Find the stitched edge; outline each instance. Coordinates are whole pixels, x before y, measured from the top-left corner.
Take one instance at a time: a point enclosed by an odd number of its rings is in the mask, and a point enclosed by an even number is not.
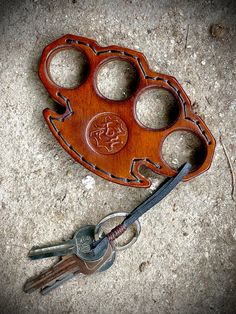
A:
[[[148,76],[146,73],[139,57],[127,52],[114,49],[107,50],[103,51],[97,51],[93,46],[88,43],[78,40],[68,38],[66,41],[69,44],[77,44],[86,46],[90,48],[94,53],[94,54],[98,56],[105,53],[115,53],[130,57],[137,61],[141,69],[143,75],[145,79],[157,81],[162,81],[169,85],[172,89],[179,97],[182,107],[183,105],[184,117],[185,119],[190,121],[196,125],[199,129],[202,134],[205,138],[208,145],[212,144],[207,135],[205,129],[201,125],[199,121],[187,116],[186,103],[183,98],[179,89],[171,83],[168,79],[164,79],[158,76]],[[154,166],[158,169],[162,168],[159,164],[155,163],[149,159],[145,158],[146,159],[133,159],[132,164],[130,170],[130,174],[137,180],[133,180],[126,178],[118,177],[100,168],[93,164],[88,161],[68,143],[54,124],[53,120],[57,120],[61,122],[70,117],[73,113],[70,103],[69,99],[60,94],[57,95],[62,98],[65,102],[68,109],[68,113],[60,119],[61,118],[54,118],[51,116],[49,116],[50,123],[51,123],[55,131],[67,147],[72,151],[79,157],[81,161],[85,163],[92,168],[97,171],[108,176],[113,179],[129,183],[135,182],[142,183],[143,181],[138,178],[133,172],[134,168],[136,162],[140,161],[144,161],[148,162]]]
[[[142,72],[145,79],[148,79],[156,81],[158,80],[163,81],[171,87],[174,92],[178,95],[182,106],[183,106],[184,116],[184,118],[190,121],[196,125],[206,140],[207,144],[210,146],[211,142],[206,133],[205,129],[201,126],[199,121],[198,120],[194,120],[191,118],[187,116],[186,105],[186,103],[183,98],[179,89],[175,86],[167,79],[167,80],[157,76],[153,77],[152,76],[148,76],[145,71],[141,62],[140,58],[132,54],[127,52],[114,49],[107,50],[101,51],[97,51],[91,44],[78,40],[76,40],[68,38],[66,41],[69,44],[77,44],[86,46],[90,48],[94,53],[94,54],[98,56],[105,53],[115,53],[127,56],[137,60]]]

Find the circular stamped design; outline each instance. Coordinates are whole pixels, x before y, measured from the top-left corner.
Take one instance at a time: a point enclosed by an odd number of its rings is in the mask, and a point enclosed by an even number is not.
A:
[[[105,112],[106,113],[101,113],[95,116],[89,123],[87,129],[87,140],[89,144],[95,152],[106,155],[110,154],[114,154],[120,151],[125,145],[127,141],[128,137],[128,130],[126,125],[122,119],[117,115],[113,113]]]

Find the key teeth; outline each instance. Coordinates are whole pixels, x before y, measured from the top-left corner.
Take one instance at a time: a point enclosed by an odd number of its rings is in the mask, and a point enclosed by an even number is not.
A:
[[[64,276],[63,274],[60,278],[54,279],[46,284],[40,289],[40,293],[43,295],[44,295],[50,292],[54,289],[58,287],[74,277],[74,273],[70,273]],[[29,293],[29,294],[39,289],[39,287],[37,286],[35,281],[34,278],[26,281],[25,285],[23,286],[23,290],[25,293]],[[36,276],[35,278],[37,278]]]
[[[74,273],[70,273],[72,274],[69,274],[63,277],[56,280],[54,280],[56,281],[51,283],[53,284],[49,284],[41,288],[40,292],[42,295],[46,295],[47,294],[56,288],[57,288],[66,282],[74,277]]]

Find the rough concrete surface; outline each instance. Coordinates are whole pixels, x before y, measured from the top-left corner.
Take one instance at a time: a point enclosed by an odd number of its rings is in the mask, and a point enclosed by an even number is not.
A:
[[[236,309],[236,196],[233,192],[236,158],[236,125],[235,121],[236,107],[236,40],[235,36],[236,14],[234,1],[105,1],[1,1],[0,71],[1,111],[1,160],[0,175],[1,191],[0,234],[1,240],[0,313],[149,313],[235,313]],[[71,281],[43,297],[37,292],[26,295],[22,289],[26,279],[39,273],[57,261],[57,258],[31,262],[27,257],[28,250],[34,245],[53,243],[72,236],[77,227],[87,223],[95,223],[108,213],[119,210],[129,211],[151,193],[152,189],[135,189],[113,184],[94,175],[73,160],[54,139],[43,119],[42,110],[53,104],[37,75],[39,58],[45,45],[67,33],[93,38],[103,45],[116,44],[144,52],[153,70],[176,76],[193,102],[194,111],[203,117],[216,138],[217,146],[212,166],[208,172],[187,183],[180,184],[168,197],[141,219],[142,231],[137,243],[127,251],[119,253],[115,265],[105,273]],[[180,162],[175,155],[175,148],[184,153],[185,149],[178,149],[183,140],[176,139],[172,148],[175,163]],[[153,178],[154,186],[160,181],[159,177],[147,172]],[[147,102],[144,114],[148,119],[153,116],[145,113],[150,109]]]

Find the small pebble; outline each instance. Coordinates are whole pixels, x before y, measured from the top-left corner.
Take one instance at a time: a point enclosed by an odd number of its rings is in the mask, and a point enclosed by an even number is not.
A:
[[[87,177],[86,175],[86,177],[82,179],[82,183],[87,190],[90,190],[94,188],[95,186],[95,179],[92,177],[88,175]]]
[[[146,262],[142,262],[139,266],[139,271],[142,272],[146,269],[145,268],[151,263],[148,261]]]
[[[223,25],[219,24],[212,24],[210,28],[210,35],[211,33],[212,37],[217,38],[221,38],[223,37],[225,33],[225,29]]]

